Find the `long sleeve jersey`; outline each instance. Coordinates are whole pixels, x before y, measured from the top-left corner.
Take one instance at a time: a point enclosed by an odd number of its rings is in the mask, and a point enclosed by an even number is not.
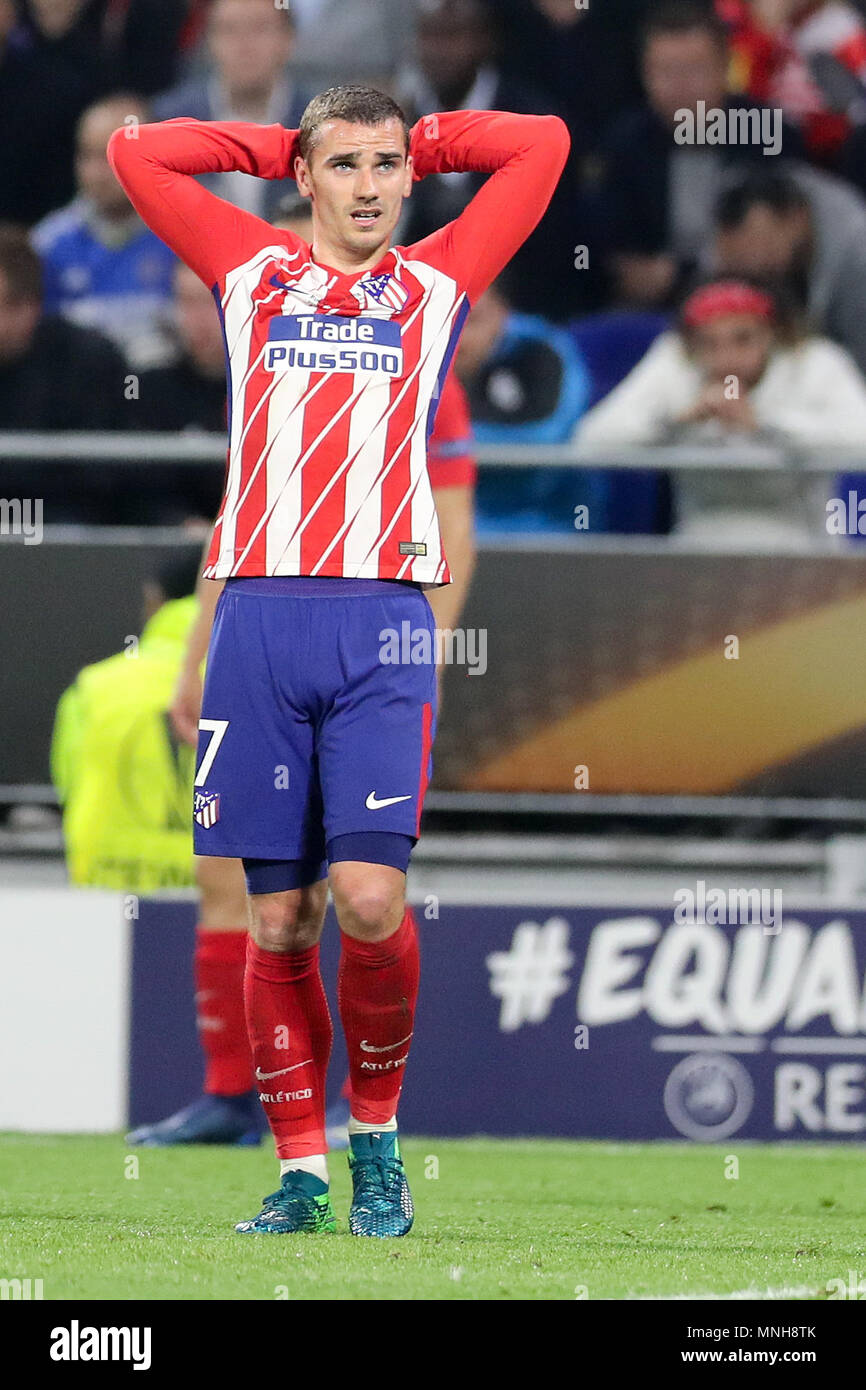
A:
[[[195,174],[236,169],[264,178],[283,178],[294,169],[298,133],[278,125],[175,120],[114,132],[107,149],[113,169],[141,217],[214,292],[225,333],[229,408],[229,454],[224,496],[203,574],[214,579],[254,575],[306,575],[403,579],[431,585],[449,582],[427,467],[427,441],[444,378],[469,307],[496,277],[540,220],[559,179],[569,149],[568,130],[557,117],[466,111],[424,117],[411,132],[415,177],[468,170],[492,174],[459,218],[413,246],[390,248],[374,268],[348,275],[315,262],[307,242],[223,201],[197,184]]]

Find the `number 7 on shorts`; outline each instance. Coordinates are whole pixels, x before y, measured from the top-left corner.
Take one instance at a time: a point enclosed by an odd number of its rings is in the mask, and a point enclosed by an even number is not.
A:
[[[199,722],[199,729],[210,733],[211,737],[204,752],[201,763],[196,772],[194,784],[197,787],[204,786],[222,740],[227,730],[229,721],[217,719],[207,719],[201,718]]]

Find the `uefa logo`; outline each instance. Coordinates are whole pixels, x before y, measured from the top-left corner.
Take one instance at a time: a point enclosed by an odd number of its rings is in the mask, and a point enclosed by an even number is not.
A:
[[[754,1094],[751,1078],[741,1063],[734,1058],[723,1054],[692,1054],[678,1062],[667,1079],[663,1097],[666,1114],[672,1125],[685,1137],[702,1142],[711,1142],[724,1139],[734,1133],[744,1124],[752,1109]]]

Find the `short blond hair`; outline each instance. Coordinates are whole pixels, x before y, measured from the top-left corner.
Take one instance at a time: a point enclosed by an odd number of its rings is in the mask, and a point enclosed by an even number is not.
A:
[[[299,127],[299,148],[302,158],[307,159],[317,143],[320,127],[328,122],[339,120],[370,126],[380,125],[389,120],[397,120],[403,126],[405,149],[408,154],[410,131],[404,112],[394,99],[372,87],[360,85],[344,85],[328,89],[311,100],[304,111]]]

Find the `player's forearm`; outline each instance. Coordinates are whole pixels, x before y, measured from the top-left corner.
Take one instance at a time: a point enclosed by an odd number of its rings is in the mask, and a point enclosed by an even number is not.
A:
[[[468,593],[475,565],[475,548],[473,539],[468,538],[465,547],[452,551],[453,557],[448,554],[449,566],[453,566],[451,584],[442,586],[428,595],[436,626],[441,630],[453,629],[458,626]]]
[[[476,557],[474,527],[473,488],[460,486],[434,490],[444,552],[447,557],[452,577],[452,583],[431,591],[428,596],[437,627],[441,629],[454,628],[459,622],[474,572]]]
[[[207,653],[217,601],[224,586],[224,580],[200,579],[197,595],[199,599],[199,608],[197,618],[189,634],[184,662],[184,671],[198,670]]]
[[[559,117],[482,111],[457,111],[433,114],[418,121],[411,132],[411,149],[416,180],[435,173],[464,172],[493,173],[510,163],[521,164],[528,161],[539,179],[549,170],[555,184],[564,165],[570,142],[567,127]]]
[[[143,125],[132,132],[126,128],[113,132],[106,152],[116,176],[142,219],[211,289],[225,269],[242,261],[260,243],[261,223],[252,215],[222,199],[198,182],[194,174],[237,170],[269,179],[281,178],[292,172],[296,133],[277,125],[263,126],[240,122],[205,122],[183,119]]]
[[[187,175],[238,171],[267,179],[280,179],[292,174],[297,133],[277,124],[263,125],[247,122],[221,122],[179,118],[120,129],[109,139],[108,157],[120,182],[129,191],[128,184],[161,171]]]
[[[198,614],[188,636],[183,665],[184,672],[198,672],[207,653],[217,601],[224,586],[224,580],[207,579],[200,573],[197,582],[195,593],[198,604]],[[210,544],[210,536],[204,548],[203,563],[207,555]]]

